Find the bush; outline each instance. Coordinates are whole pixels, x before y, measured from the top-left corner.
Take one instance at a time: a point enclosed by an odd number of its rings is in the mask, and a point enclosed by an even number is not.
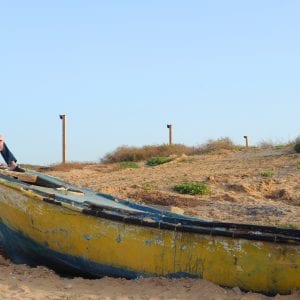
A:
[[[152,190],[157,189],[157,185],[156,187],[155,183],[151,182],[143,182],[142,185],[142,189],[146,191],[148,191]]]
[[[294,148],[294,150],[298,153],[300,153],[300,140],[298,140],[295,145]]]
[[[118,148],[114,151],[105,155],[101,162],[106,163],[111,163],[125,161],[132,161],[136,162],[146,160],[152,157],[166,157],[172,155],[180,155],[184,154],[189,155],[193,154],[193,148],[180,144],[176,144],[170,145],[165,144],[161,145],[151,145],[140,147],[142,148],[123,146]]]
[[[173,189],[173,190],[182,194],[199,195],[205,195],[210,194],[211,191],[209,186],[203,183],[191,182],[187,182],[185,183],[179,184],[174,186]]]
[[[146,163],[147,166],[154,166],[162,164],[167,163],[173,160],[173,158],[167,157],[153,157],[149,159]]]
[[[140,161],[147,160],[153,157],[167,157],[171,155],[179,156],[184,154],[188,156],[195,155],[211,153],[216,152],[223,150],[237,150],[240,148],[238,146],[234,145],[232,141],[227,137],[214,140],[209,140],[206,144],[195,147],[186,146],[182,144],[176,144],[168,145],[170,144],[154,145],[147,145],[140,148],[136,147],[123,146],[118,148],[114,151],[105,155],[101,160],[102,163],[112,163],[124,161],[132,161],[136,162]]]
[[[265,172],[261,172],[260,175],[263,177],[270,177],[274,176],[274,172],[272,171],[263,171]]]
[[[194,154],[205,154],[215,152],[217,152],[221,150],[237,150],[238,148],[231,140],[230,138],[226,137],[215,140],[208,140],[208,142],[207,143],[196,148],[194,148]]]
[[[128,168],[139,168],[139,165],[137,163],[130,161],[124,161],[119,163],[120,168],[125,168],[123,169]]]

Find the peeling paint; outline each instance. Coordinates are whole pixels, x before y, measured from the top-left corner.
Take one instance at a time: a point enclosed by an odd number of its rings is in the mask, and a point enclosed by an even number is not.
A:
[[[94,237],[93,236],[88,234],[87,234],[83,235],[83,237],[84,239],[89,241],[90,240]]]

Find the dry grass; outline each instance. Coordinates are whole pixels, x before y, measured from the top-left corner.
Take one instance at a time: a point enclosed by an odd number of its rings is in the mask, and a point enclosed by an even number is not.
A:
[[[176,144],[172,145],[162,144],[164,145],[147,145],[140,148],[136,147],[132,147],[124,146],[118,148],[114,151],[105,155],[101,162],[106,163],[111,163],[125,161],[140,161],[147,160],[153,157],[166,157],[172,155],[178,155],[185,154],[189,155],[192,154],[193,148],[180,144]]]
[[[232,141],[228,138],[221,138],[216,140],[210,140],[205,144],[195,147],[191,147],[181,144],[176,144],[170,145],[166,144],[160,145],[147,145],[140,148],[136,147],[132,147],[124,146],[118,148],[114,151],[105,155],[103,159],[101,159],[101,163],[111,163],[125,161],[140,161],[147,160],[153,157],[162,157],[186,155],[190,156],[192,155],[205,154],[218,151],[225,150],[237,150],[242,147],[234,145]]]
[[[230,138],[227,137],[223,137],[216,140],[208,140],[207,143],[204,144],[194,148],[194,153],[192,154],[207,154],[215,152],[219,152],[223,150],[235,151],[243,148],[242,146],[236,145],[232,142]]]
[[[76,169],[82,169],[89,166],[95,165],[95,163],[83,162],[67,162],[69,163],[65,163],[53,164],[47,167],[43,167],[39,169],[42,171],[58,171],[67,172]]]

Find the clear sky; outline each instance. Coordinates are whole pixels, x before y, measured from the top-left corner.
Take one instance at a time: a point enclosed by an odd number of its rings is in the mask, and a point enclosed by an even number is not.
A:
[[[67,161],[97,161],[107,153],[123,145],[138,146],[168,143],[168,131],[166,124],[173,123],[173,141],[191,146],[203,144],[209,139],[228,137],[238,144],[244,144],[243,136],[248,134],[251,145],[262,141],[287,142],[300,135],[300,1],[296,0],[183,0],[120,0],[110,1],[82,0],[8,1],[0,0],[0,85],[1,119],[0,133],[4,134],[8,145],[21,163],[38,164],[48,164],[61,162],[61,145],[62,123],[58,114],[67,113]]]

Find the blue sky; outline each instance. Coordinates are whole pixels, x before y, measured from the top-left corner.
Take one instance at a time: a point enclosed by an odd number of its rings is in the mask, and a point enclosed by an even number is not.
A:
[[[122,145],[137,146],[168,143],[168,131],[166,124],[173,123],[173,141],[191,146],[203,144],[209,139],[228,137],[238,144],[244,144],[243,136],[248,134],[251,145],[262,141],[287,142],[300,135],[299,117],[300,73],[300,2],[296,0],[236,0],[178,1],[174,0],[132,1],[75,1],[4,1],[0,0],[0,73],[1,133],[5,135],[7,143],[21,163],[40,164],[56,163],[61,161],[61,121],[58,114],[67,113],[67,161],[97,161],[107,153]]]

